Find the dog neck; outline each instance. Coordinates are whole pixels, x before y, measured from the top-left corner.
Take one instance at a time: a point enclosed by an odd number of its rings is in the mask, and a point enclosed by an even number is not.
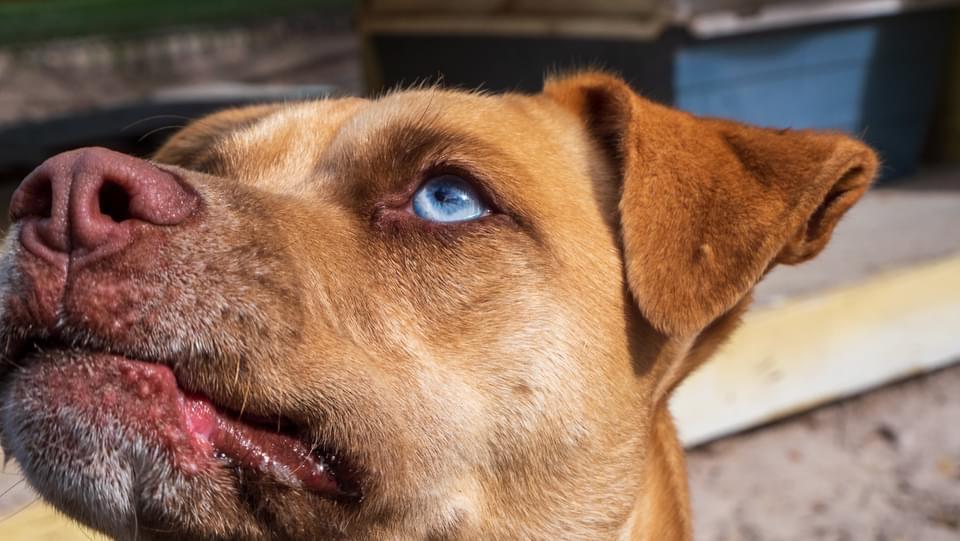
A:
[[[732,331],[744,307],[739,306],[695,336],[680,338],[667,336],[655,330],[644,320],[638,319],[632,327],[638,331],[639,340],[647,347],[635,352],[634,361],[635,368],[641,375],[642,385],[652,390],[650,413],[651,423],[646,437],[642,481],[637,493],[633,509],[621,530],[619,539],[634,541],[674,540],[685,541],[692,539],[692,525],[684,450],[679,440],[669,408],[669,398],[679,381],[704,362],[722,342],[722,337]]]
[[[619,539],[634,541],[655,541],[667,539],[681,541],[692,539],[692,525],[684,454],[668,409],[664,406],[657,409],[651,431],[650,440],[645,465],[644,483],[639,493],[635,506],[622,530]]]
[[[654,391],[651,412],[651,423],[646,446],[643,483],[639,490],[634,508],[621,531],[620,539],[635,541],[674,540],[684,541],[693,539],[684,449],[681,444],[669,409],[669,398],[679,382],[709,359],[738,325],[751,300],[749,293],[731,309],[693,337],[685,338],[668,337],[656,331],[647,322],[640,320],[633,325],[639,332],[640,340],[648,346],[642,351],[646,354],[634,358],[635,365]]]

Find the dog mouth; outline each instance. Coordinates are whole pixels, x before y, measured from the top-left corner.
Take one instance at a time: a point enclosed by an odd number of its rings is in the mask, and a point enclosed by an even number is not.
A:
[[[268,419],[230,411],[216,406],[206,396],[182,392],[178,397],[178,405],[183,414],[187,432],[208,450],[208,454],[226,466],[258,473],[286,486],[310,491],[326,497],[345,502],[358,502],[361,498],[356,469],[351,466],[338,454],[308,440],[300,434],[304,432],[287,419],[280,417],[273,421]],[[156,385],[156,381],[165,377],[149,373],[157,368],[153,365],[145,365],[130,368],[125,374],[138,388],[138,393],[142,393],[142,380],[148,381],[147,386]],[[184,463],[188,471],[194,467],[193,463]]]
[[[77,348],[56,339],[22,340],[8,360],[30,380],[14,389],[13,397],[43,404],[44,414],[69,411],[95,426],[118,425],[125,435],[162,449],[176,470],[185,477],[200,477],[218,470],[230,470],[240,490],[255,479],[269,480],[270,484],[310,493],[344,504],[358,503],[363,499],[358,468],[339,452],[316,440],[307,429],[282,416],[262,416],[223,407],[198,389],[185,389],[168,365],[102,351]],[[68,432],[72,427],[55,427]]]

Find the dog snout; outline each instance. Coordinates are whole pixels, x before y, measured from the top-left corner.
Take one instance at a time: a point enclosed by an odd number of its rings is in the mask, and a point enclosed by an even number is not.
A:
[[[131,240],[130,226],[138,222],[156,226],[170,226],[180,224],[189,217],[198,206],[198,196],[174,175],[143,160],[101,148],[87,148],[63,153],[47,160],[29,175],[13,194],[10,207],[11,222],[21,224],[21,240],[25,247],[45,259],[59,260],[64,256],[106,253],[123,249]]]

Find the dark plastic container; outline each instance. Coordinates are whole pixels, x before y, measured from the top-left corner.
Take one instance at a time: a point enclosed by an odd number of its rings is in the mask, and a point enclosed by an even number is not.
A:
[[[674,105],[697,114],[732,118],[765,126],[799,128],[835,129],[858,135],[880,151],[885,179],[914,172],[928,131],[952,22],[944,12],[923,12],[803,29],[796,29],[683,44],[676,52],[674,78]]]
[[[643,94],[697,114],[730,118],[770,127],[835,129],[854,134],[877,148],[883,158],[883,178],[902,176],[915,170],[927,135],[946,48],[953,25],[954,11],[941,9],[699,40],[679,29],[668,30],[653,41],[525,36],[375,33],[367,36],[370,80],[375,89],[443,78],[444,85],[497,90],[539,90],[544,73],[599,66],[620,73]]]

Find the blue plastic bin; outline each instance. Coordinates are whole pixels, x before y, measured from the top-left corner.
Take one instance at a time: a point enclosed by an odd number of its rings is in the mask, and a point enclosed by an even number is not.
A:
[[[916,168],[928,130],[946,44],[952,21],[941,12],[925,12],[817,27],[687,43],[676,52],[673,84],[675,106],[698,114],[725,117],[773,127],[835,129],[859,135],[881,152],[885,179],[908,174]]]

